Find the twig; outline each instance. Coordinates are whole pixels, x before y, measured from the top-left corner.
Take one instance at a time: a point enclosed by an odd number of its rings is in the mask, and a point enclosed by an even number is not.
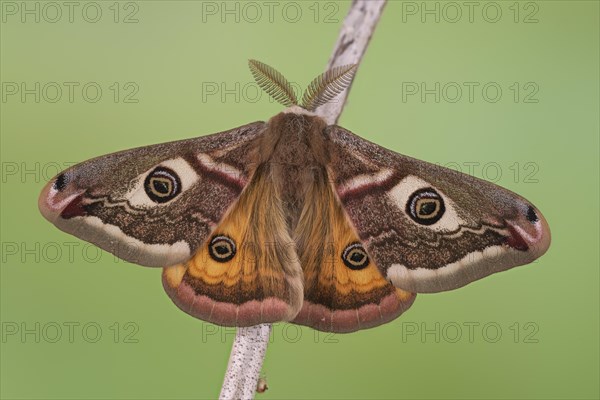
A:
[[[386,4],[386,0],[354,0],[348,14],[345,19],[326,69],[327,70],[337,66],[360,63],[372,36]],[[346,102],[351,86],[341,94],[335,100],[324,105],[317,110],[317,113],[326,120],[328,124],[335,124],[341,114]]]
[[[232,349],[223,385],[219,398],[223,400],[248,399],[253,399],[256,392],[256,388],[270,336],[271,324],[263,324],[251,327],[238,329],[236,335]],[[354,0],[345,19],[326,70],[336,66],[360,63],[385,6],[387,0]],[[339,95],[336,100],[324,105],[317,110],[317,114],[323,118],[330,124],[336,124],[346,102],[350,87],[346,91]]]
[[[253,399],[257,386],[259,376],[269,340],[271,331],[271,324],[263,324],[255,326],[238,328],[232,349],[224,381],[219,398],[222,399]]]

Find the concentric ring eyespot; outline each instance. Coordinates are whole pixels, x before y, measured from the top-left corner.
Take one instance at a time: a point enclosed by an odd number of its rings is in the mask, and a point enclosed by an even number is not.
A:
[[[146,193],[151,200],[157,203],[164,203],[170,201],[181,192],[181,182],[179,176],[172,170],[168,168],[159,166],[154,169],[153,171],[148,174],[144,182],[144,188]]]
[[[353,270],[360,270],[366,268],[369,264],[369,258],[367,253],[362,244],[358,243],[351,243],[343,252],[341,257],[345,265],[349,268]]]
[[[230,238],[226,236],[222,235],[217,236],[213,237],[208,246],[209,253],[212,259],[218,262],[224,263],[231,260],[236,254],[236,246],[234,241]]]
[[[445,205],[442,197],[432,188],[423,188],[412,193],[407,202],[406,209],[406,213],[416,222],[422,225],[431,225],[439,221],[444,214],[445,210]]]

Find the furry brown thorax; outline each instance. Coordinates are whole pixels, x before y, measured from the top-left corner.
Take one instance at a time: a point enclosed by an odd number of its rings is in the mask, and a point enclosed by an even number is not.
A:
[[[296,226],[305,201],[311,197],[306,197],[314,182],[325,181],[327,176],[326,169],[329,159],[326,148],[324,132],[327,125],[324,120],[316,116],[287,113],[280,113],[269,120],[269,129],[261,139],[258,146],[261,163],[267,163],[266,172],[275,186],[282,199],[289,228],[293,232]]]

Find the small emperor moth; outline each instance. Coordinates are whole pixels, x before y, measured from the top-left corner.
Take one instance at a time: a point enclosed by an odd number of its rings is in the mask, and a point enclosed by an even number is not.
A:
[[[260,87],[288,108],[266,122],[255,122],[217,134],[118,152],[86,161],[62,172],[45,186],[38,201],[42,214],[60,229],[93,243],[127,261],[151,267],[163,267],[163,286],[175,304],[190,315],[222,326],[246,326],[287,320],[323,331],[350,332],[383,324],[396,318],[412,305],[417,292],[437,292],[457,288],[496,272],[529,263],[546,252],[550,243],[550,230],[543,216],[528,200],[493,184],[458,172],[395,153],[363,139],[338,125],[329,125],[313,111],[334,98],[349,84],[357,67],[353,65],[334,68],[317,77],[307,88],[300,104],[290,84],[278,71],[252,59],[249,66]]]

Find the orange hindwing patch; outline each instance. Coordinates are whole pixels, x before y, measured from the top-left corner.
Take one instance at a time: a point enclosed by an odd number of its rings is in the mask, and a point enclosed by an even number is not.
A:
[[[415,298],[415,294],[398,289],[385,279],[363,246],[328,183],[324,180],[314,185],[314,191],[309,198],[318,200],[314,203],[306,204],[301,216],[296,234],[299,245],[298,249],[305,279],[304,303],[300,312],[293,322],[310,326],[321,331],[350,332],[383,324],[397,317],[410,307]]]
[[[246,326],[292,319],[297,313],[302,303],[302,278],[300,265],[286,225],[284,214],[275,187],[267,180],[268,166],[257,170],[252,182],[242,194],[238,202],[214,231],[210,238],[188,262],[163,269],[163,282],[167,293],[182,310],[200,319],[226,326]]]

